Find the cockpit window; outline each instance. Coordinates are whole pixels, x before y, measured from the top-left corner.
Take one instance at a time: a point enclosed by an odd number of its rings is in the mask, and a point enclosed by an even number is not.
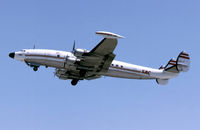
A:
[[[25,52],[24,48],[23,50],[20,51]]]

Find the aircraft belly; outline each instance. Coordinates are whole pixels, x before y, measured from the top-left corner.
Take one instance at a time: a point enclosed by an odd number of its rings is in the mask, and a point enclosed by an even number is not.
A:
[[[51,67],[62,68],[64,67],[64,62],[60,60],[61,61],[49,59],[27,59],[24,61],[29,62],[36,63],[42,65]]]

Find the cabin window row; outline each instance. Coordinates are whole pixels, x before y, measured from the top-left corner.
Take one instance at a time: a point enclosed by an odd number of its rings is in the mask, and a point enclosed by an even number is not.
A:
[[[115,64],[111,64],[111,66],[115,67],[119,67],[123,68],[123,66],[121,65]]]

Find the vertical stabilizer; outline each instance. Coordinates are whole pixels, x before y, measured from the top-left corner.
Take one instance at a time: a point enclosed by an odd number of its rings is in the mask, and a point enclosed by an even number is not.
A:
[[[182,51],[178,56],[176,60],[172,59],[168,62],[168,63],[164,68],[165,71],[177,73],[180,72],[187,72],[189,70],[190,62],[190,58],[188,53]]]
[[[170,59],[166,66],[164,67],[162,66],[158,69],[163,69],[164,71],[172,73],[176,73],[178,74],[180,72],[187,72],[189,70],[190,64],[190,59],[189,54],[183,51],[178,55],[178,56],[176,60],[174,59]],[[167,84],[169,79],[156,79],[156,82],[159,84],[163,85]]]

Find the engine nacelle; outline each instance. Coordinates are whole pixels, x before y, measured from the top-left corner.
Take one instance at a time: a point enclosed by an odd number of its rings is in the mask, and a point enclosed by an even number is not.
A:
[[[76,56],[82,56],[84,52],[85,53],[88,53],[89,51],[85,49],[75,49],[74,54]]]
[[[68,73],[69,72],[65,69],[56,69],[54,73],[55,75],[56,76],[60,79],[64,80],[73,79],[80,79],[79,75]]]
[[[72,65],[76,62],[81,60],[77,59],[77,57],[67,57],[66,60],[66,64],[68,65]]]
[[[54,73],[59,79],[63,79],[64,80],[68,79],[68,75],[66,70],[64,69],[56,69]]]

